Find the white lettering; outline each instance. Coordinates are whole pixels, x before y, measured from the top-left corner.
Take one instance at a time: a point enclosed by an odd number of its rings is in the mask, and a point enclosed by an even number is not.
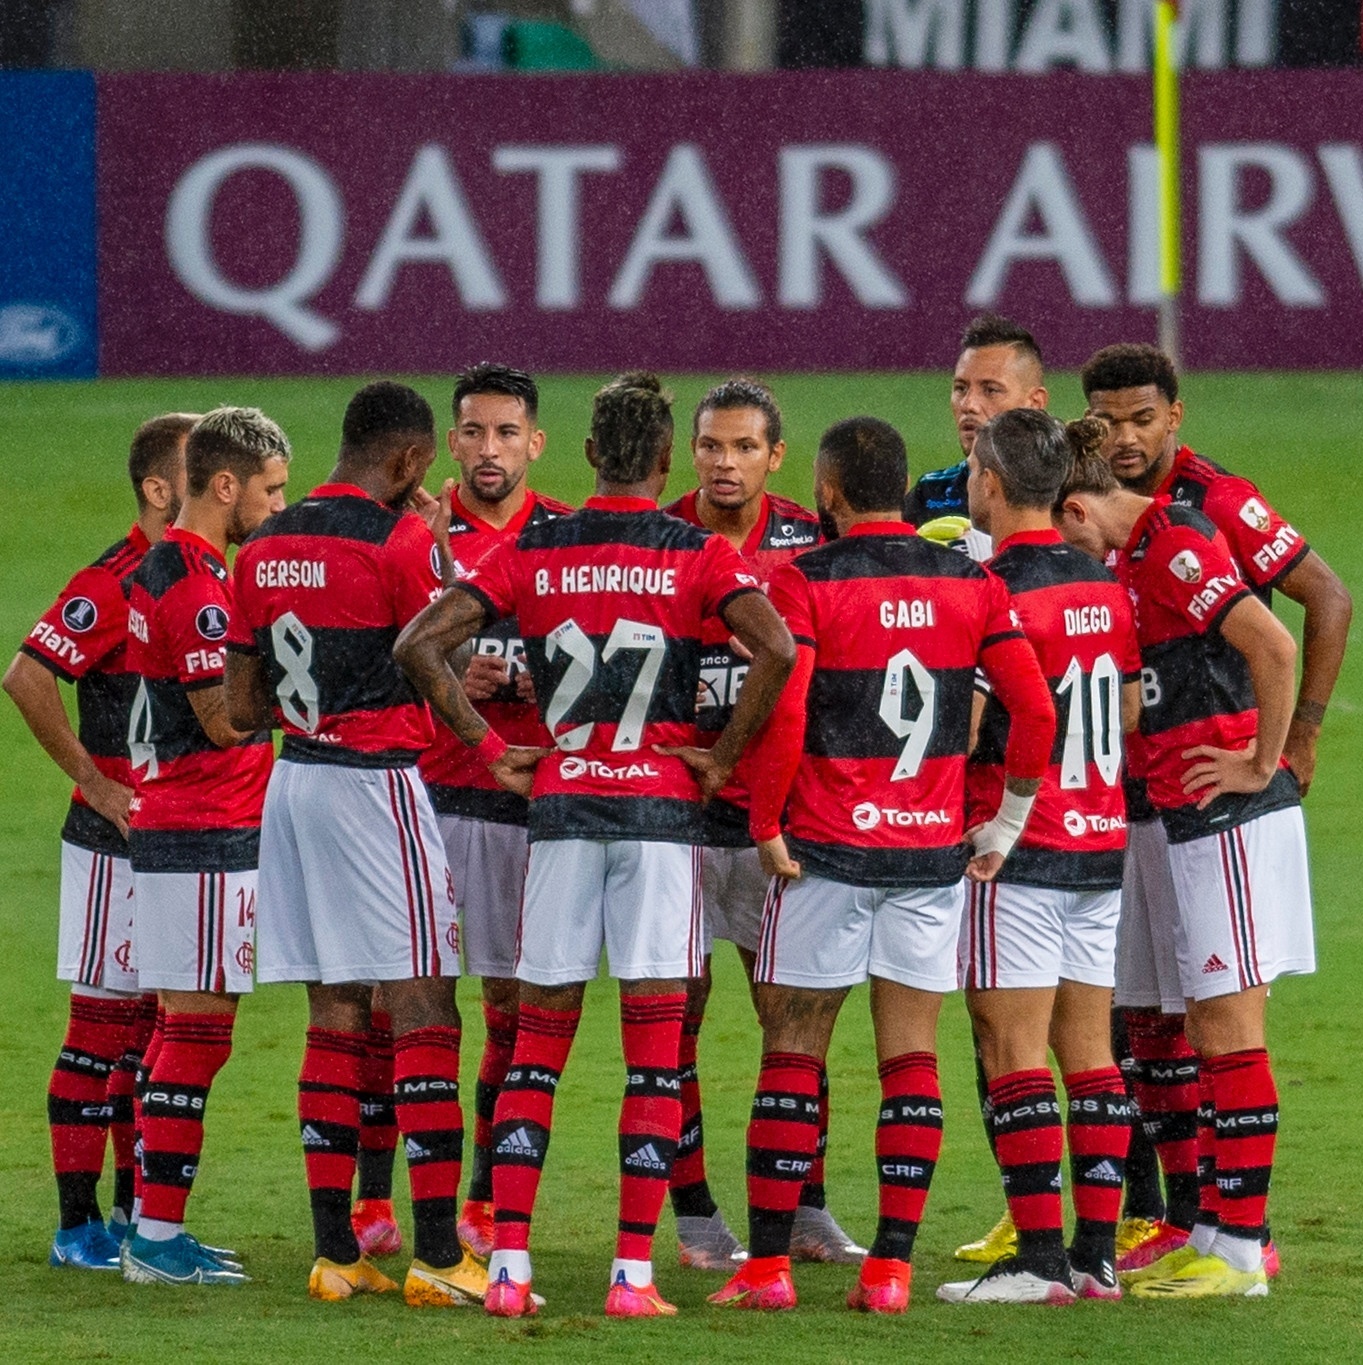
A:
[[[1103,606],[1086,606],[1078,608],[1065,608],[1064,613],[1064,626],[1067,635],[1097,634],[1112,631],[1112,620],[1110,608]]]
[[[62,634],[45,621],[39,621],[30,633],[30,638],[38,640],[60,659],[65,659],[76,665],[83,663],[85,656],[71,639]]]
[[[1141,144],[1128,148],[1128,258],[1127,299],[1132,304],[1155,306],[1162,298],[1159,235],[1159,152],[1153,145]]]
[[[1357,144],[1327,144],[1319,147],[1318,155],[1361,281],[1363,281],[1363,157]]]
[[[1253,261],[1280,302],[1290,305],[1324,307],[1325,292],[1284,234],[1312,204],[1314,177],[1310,163],[1292,148],[1276,143],[1241,143],[1205,146],[1199,149],[1200,195],[1198,245],[1198,302],[1215,307],[1234,307],[1242,298],[1241,251]],[[1242,205],[1244,171],[1259,170],[1269,178],[1268,195],[1258,207],[1249,210]]]
[[[221,672],[225,666],[225,651],[221,649],[210,650],[206,649],[198,649],[187,653],[184,657],[185,671],[190,674],[201,672]]]
[[[1013,263],[1022,260],[1054,261],[1060,266],[1074,302],[1087,306],[1113,306],[1118,297],[1111,273],[1084,214],[1058,146],[1051,142],[1031,143],[984,253],[967,287],[966,300],[971,306],[992,307],[999,301]],[[1040,219],[1043,230],[1034,234],[1026,230],[1034,216]]]
[[[272,587],[294,587],[321,588],[326,586],[326,561],[290,560],[272,560],[258,560],[255,572],[256,586],[261,588]]]
[[[910,601],[899,599],[895,601],[884,600],[880,603],[879,612],[881,625],[885,628],[908,628],[931,627],[936,626],[934,602],[917,598]]]
[[[721,308],[754,309],[762,303],[759,285],[736,237],[700,149],[691,143],[673,147],[608,296],[609,306],[618,310],[638,307],[655,266],[664,262],[695,262],[704,270],[713,298]],[[681,237],[668,235],[669,225],[679,216],[686,229]]]
[[[220,149],[197,161],[176,183],[169,200],[164,228],[169,263],[190,293],[208,305],[230,314],[265,317],[304,350],[319,351],[333,344],[341,334],[335,323],[303,305],[327,283],[341,258],[345,212],[341,193],[327,171],[313,159],[291,148],[271,144],[241,143]],[[299,213],[299,241],[296,259],[286,274],[272,285],[248,288],[236,284],[220,272],[212,247],[211,222],[214,200],[225,182],[242,170],[269,170],[284,179],[292,190]]]
[[[910,300],[906,289],[879,257],[865,234],[887,216],[895,201],[895,169],[889,158],[867,147],[842,144],[782,147],[779,158],[780,192],[779,301],[785,307],[814,308],[823,301],[821,258],[826,254],[860,302],[868,308],[901,308]],[[842,207],[832,211],[820,209],[823,172],[839,171],[850,179],[850,190]]]
[[[582,565],[563,567],[560,572],[561,591],[565,593],[628,593],[655,596],[676,596],[676,570],[672,568],[662,569],[637,565]]]
[[[1033,9],[1014,61],[1014,69],[1021,72],[1043,72],[1057,65],[1073,65],[1083,72],[1106,73],[1110,66],[1106,35],[1101,18],[1090,0],[1040,0]]]
[[[494,310],[507,306],[505,289],[475,221],[446,150],[435,143],[418,148],[399,197],[355,295],[355,306],[374,312],[386,307],[399,270],[405,262],[445,262],[465,308],[473,310]],[[415,237],[417,226],[428,219],[434,235]]]
[[[866,0],[864,21],[864,58],[869,65],[911,68],[931,67],[958,70],[964,62],[965,12],[964,0]]]

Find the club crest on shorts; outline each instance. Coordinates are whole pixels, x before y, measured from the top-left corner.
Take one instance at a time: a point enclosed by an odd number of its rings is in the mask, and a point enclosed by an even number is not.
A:
[[[1202,568],[1199,558],[1190,550],[1185,549],[1178,552],[1170,561],[1169,567],[1176,577],[1187,583],[1192,584],[1198,583],[1202,577]]]
[[[75,633],[83,633],[93,628],[98,619],[98,611],[94,602],[87,597],[79,596],[69,599],[63,606],[61,614],[63,622],[69,630]]]
[[[195,625],[198,632],[205,640],[216,641],[222,639],[228,631],[228,615],[220,605],[210,604],[201,608],[195,617]]]
[[[1239,513],[1240,519],[1253,529],[1261,533],[1266,533],[1270,527],[1270,520],[1267,510],[1262,502],[1256,497],[1251,497],[1241,507]]]

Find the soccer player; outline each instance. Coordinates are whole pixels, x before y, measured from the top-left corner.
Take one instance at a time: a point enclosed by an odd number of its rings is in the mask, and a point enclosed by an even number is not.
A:
[[[240,994],[251,992],[260,814],[273,755],[268,734],[232,724],[223,699],[224,642],[234,607],[225,554],[282,505],[291,447],[280,428],[256,409],[224,406],[205,415],[191,428],[186,445],[187,496],[175,523],[146,555],[134,575],[128,611],[128,667],[141,675],[129,724],[129,747],[138,787],[130,807],[130,854],[134,881],[135,951],[141,985],[158,990],[164,1015],[142,1098],[142,1198],[136,1224],[127,1242],[122,1273],[132,1283],[237,1285],[247,1279],[236,1261],[202,1245],[184,1231],[185,1207],[197,1172],[206,1106],[214,1078],[230,1054],[235,1013]]]
[[[487,1276],[457,1241],[456,1206],[463,1136],[458,1091],[460,1026],[453,987],[459,968],[454,893],[432,807],[415,765],[434,737],[430,713],[392,662],[391,649],[400,629],[441,590],[443,559],[431,528],[409,505],[422,506],[439,532],[449,509],[418,491],[435,454],[434,416],[424,398],[404,385],[380,381],[358,390],[345,410],[338,461],[327,482],[269,522],[244,546],[234,567],[240,608],[229,642],[228,700],[237,724],[273,724],[285,731],[281,757],[270,780],[262,829],[258,975],[261,982],[306,982],[310,1020],[299,1080],[299,1120],[316,1242],[308,1293],[326,1302],[398,1288],[360,1252],[351,1217],[366,1039],[372,1020],[372,983],[380,981],[394,1036],[395,1113],[410,1173],[415,1253],[403,1287],[408,1304],[442,1306],[481,1301]]]
[[[62,832],[57,976],[71,983],[68,1024],[48,1089],[48,1115],[60,1218],[49,1259],[52,1266],[117,1271],[119,1245],[132,1212],[134,1159],[131,1135],[131,1091],[124,1089],[150,1036],[132,956],[132,877],[127,848],[128,808],[133,795],[127,726],[138,679],[126,668],[127,602],[133,571],[179,513],[185,489],[184,444],[196,415],[169,414],[146,421],[133,436],[128,464],[138,515],[128,534],[73,577],[25,639],[2,680],[37,742],[76,785]],[[116,1173],[111,1226],[105,1230],[96,1193],[108,1135],[114,1141]],[[59,693],[60,681],[75,684],[78,728],[73,730]]]
[[[708,946],[715,938],[732,941],[751,983],[767,880],[747,830],[748,782],[743,762],[726,789],[706,805],[706,847],[702,864],[702,889],[707,937],[704,973],[690,982],[682,1039],[682,1132],[672,1176],[671,1198],[677,1222],[681,1264],[695,1268],[731,1271],[745,1253],[717,1207],[706,1178],[701,1099],[696,1063],[698,1038],[712,982]],[[767,479],[780,468],[785,453],[780,411],[770,390],[753,380],[735,377],[707,391],[694,413],[691,448],[699,486],[664,509],[726,538],[765,586],[775,567],[821,541],[817,516],[798,504],[767,492]],[[826,1075],[821,1078],[820,1150],[802,1194],[791,1243],[794,1259],[856,1263],[866,1254],[838,1225],[826,1208],[822,1168],[827,1136],[828,1092]],[[710,621],[704,637],[697,723],[702,744],[716,737],[727,723],[748,666],[721,620]]]
[[[652,1241],[677,1146],[681,1114],[678,1062],[687,979],[701,973],[703,944],[698,874],[702,797],[715,794],[729,777],[745,744],[769,712],[794,660],[789,634],[730,544],[656,510],[670,467],[673,428],[669,399],[653,375],[631,372],[606,385],[595,397],[587,455],[598,489],[582,511],[524,529],[410,625],[398,644],[397,659],[459,737],[482,753],[497,754],[506,743],[472,708],[447,658],[495,619],[516,615],[539,707],[557,748],[535,771],[529,830],[530,847],[516,973],[522,987],[515,1052],[495,1110],[493,1180],[496,1224],[486,1311],[511,1318],[535,1312],[528,1245],[533,1206],[550,1134],[553,1097],[579,1022],[585,983],[596,975],[604,942],[612,976],[619,980],[626,1089],[620,1117],[620,1199],[617,1243],[606,1304],[610,1316],[672,1315],[653,1283]],[[710,749],[693,748],[703,622],[718,613],[753,659],[729,723]]]
[[[1302,673],[1284,754],[1305,795],[1315,771],[1317,735],[1344,655],[1352,603],[1340,580],[1252,484],[1191,451],[1178,437],[1184,413],[1174,366],[1158,349],[1147,345],[1115,345],[1099,351],[1086,363],[1081,378],[1090,411],[1108,425],[1103,451],[1123,485],[1144,496],[1168,496],[1174,503],[1199,509],[1224,535],[1242,579],[1268,604],[1275,587],[1305,607]],[[1196,1058],[1183,1029],[1181,989],[1172,948],[1175,913],[1163,829],[1137,780],[1127,783],[1131,822],[1126,901],[1119,939],[1116,1001],[1122,1007],[1135,1058],[1137,1097],[1158,1146],[1169,1193],[1168,1210],[1154,1238],[1119,1261],[1119,1270],[1137,1270],[1185,1242],[1198,1206],[1196,1115],[1199,1101]],[[1268,1244],[1265,1257],[1271,1275],[1277,1271],[1276,1249]]]
[[[1126,1280],[1139,1297],[1259,1296],[1268,1292],[1262,1245],[1278,1118],[1277,1096],[1264,1035],[1268,986],[1276,978],[1315,970],[1307,855],[1298,784],[1281,757],[1292,717],[1295,641],[1238,574],[1225,538],[1201,512],[1121,487],[1109,461],[1101,455],[1077,458],[1062,490],[1058,524],[1066,539],[1099,558],[1117,550],[1117,576],[1133,598],[1143,667],[1139,771],[1164,825],[1178,917],[1176,951],[1189,1040],[1198,1057],[1208,1121],[1204,1134],[1206,1168],[1197,1220],[1188,1242]]]
[[[988,1083],[988,1114],[1019,1246],[1016,1255],[996,1261],[981,1279],[940,1286],[938,1296],[948,1301],[1070,1303],[1077,1297],[1117,1299],[1116,1237],[1130,1129],[1130,1105],[1111,1047],[1111,1004],[1126,829],[1122,786],[1123,730],[1134,728],[1140,709],[1140,661],[1129,599],[1110,571],[1061,539],[1050,516],[1074,446],[1096,448],[1105,430],[1093,419],[1065,426],[1043,412],[1018,408],[981,427],[968,460],[971,519],[997,547],[988,567],[1006,582],[1014,610],[1047,678],[1058,717],[1055,747],[1025,832],[993,883],[971,886],[961,956],[967,1000]],[[986,699],[967,778],[971,826],[990,818],[998,806],[1009,721],[996,699]],[[1061,1164],[1064,1136],[1047,1047],[1054,1050],[1065,1081],[1075,1235],[1067,1257],[1062,1235]]]
[[[881,1211],[876,1237],[848,1299],[850,1307],[877,1313],[903,1313],[909,1300],[912,1250],[943,1134],[936,1057],[936,1023],[943,996],[956,987],[963,875],[990,881],[1024,825],[1053,744],[1054,710],[1034,653],[1011,619],[1005,585],[965,556],[922,538],[900,517],[908,460],[895,428],[871,417],[836,423],[823,435],[815,465],[816,503],[839,537],[775,570],[769,592],[798,642],[797,670],[752,755],[753,786],[750,829],[773,881],[762,919],[755,983],[764,1049],[748,1133],[749,1260],[710,1302],[746,1309],[777,1310],[795,1306],[788,1247],[800,1191],[817,1147],[819,1077],[837,1014],[851,987],[869,978],[882,1099],[875,1140]],[[983,668],[1012,719],[999,813],[979,829],[965,829],[965,765],[971,726],[971,696],[976,665]]]
[[[519,995],[514,973],[517,935],[527,853],[528,801],[498,785],[488,769],[445,725],[438,725],[434,745],[423,755],[420,767],[435,808],[450,866],[460,870],[455,884],[468,972],[481,978],[486,1040],[477,1078],[473,1157],[468,1196],[460,1213],[459,1236],[478,1256],[486,1258],[492,1250],[491,1134],[497,1096],[512,1057]],[[546,434],[537,426],[538,388],[528,373],[483,362],[458,377],[454,391],[454,425],[447,440],[462,477],[452,496],[450,538],[457,573],[474,566],[495,544],[514,541],[523,529],[573,510],[529,489],[526,472],[543,451]],[[465,691],[490,726],[511,743],[536,747],[551,743],[532,701],[519,692],[526,663],[515,617],[499,619],[466,645]]]

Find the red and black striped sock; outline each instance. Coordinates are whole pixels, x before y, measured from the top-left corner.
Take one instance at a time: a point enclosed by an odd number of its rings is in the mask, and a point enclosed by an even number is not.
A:
[[[801,1191],[799,1202],[800,1206],[818,1209],[826,1208],[825,1170],[830,1114],[830,1099],[829,1084],[826,1066],[821,1066],[819,1082],[819,1124],[817,1144],[809,1175]]]
[[[619,1118],[620,1189],[616,1258],[643,1261],[651,1259],[653,1239],[659,1215],[668,1190],[682,1116],[677,1060],[687,995],[683,993],[620,996],[622,1046],[627,1080]]]
[[[162,1026],[162,1042],[142,1098],[142,1158],[144,1174],[141,1216],[172,1224],[183,1224],[185,1208],[197,1170],[203,1139],[204,1115],[213,1080],[230,1056],[234,1018],[232,1014],[167,1013]]]
[[[95,1189],[102,1169],[111,1113],[108,1095],[111,1076],[124,1047],[129,1025],[125,1002],[72,993],[69,1000],[69,1016],[63,1043],[49,1080],[47,1106],[53,1164],[58,1193],[60,1227],[66,1230],[101,1217]]]
[[[1142,1219],[1153,1222],[1164,1219],[1165,1204],[1158,1157],[1153,1143],[1147,1134],[1133,1084],[1138,1068],[1128,1041],[1124,1008],[1113,1007],[1110,1012],[1111,1038],[1114,1060],[1122,1074],[1131,1111],[1130,1142],[1127,1156],[1122,1217],[1128,1219]]]
[[[747,1183],[749,1210],[749,1250],[752,1257],[788,1256],[795,1212],[814,1163],[818,1143],[820,1112],[819,1079],[824,1067],[819,1059],[811,1055],[772,1052],[763,1055],[747,1135]]]
[[[1073,1246],[1086,1265],[1097,1258],[1114,1262],[1117,1225],[1120,1218],[1125,1166],[1131,1131],[1130,1106],[1121,1072],[1115,1065],[1068,1075],[1064,1079],[1068,1103],[1067,1130],[1072,1196],[1076,1220]]]
[[[361,1079],[367,1059],[367,1034],[308,1027],[298,1083],[298,1112],[315,1238],[315,1254],[341,1264],[354,1264],[361,1253],[350,1222],[351,1200],[359,1141]]]
[[[135,1078],[133,1098],[134,1128],[134,1208],[139,1209],[143,1193],[144,1177],[144,1156],[142,1099],[149,1083],[150,1076],[160,1052],[164,1039],[165,1010],[157,1001],[154,1013],[152,1034],[146,1046]]]
[[[930,1052],[906,1053],[880,1063],[881,1101],[875,1143],[879,1189],[879,1218],[876,1236],[869,1254],[876,1259],[911,1260],[914,1243],[942,1144],[943,1117],[936,1055]]]
[[[1197,1116],[1199,1101],[1198,1060],[1185,1035],[1184,1017],[1144,1010],[1126,1010],[1127,1033],[1136,1067],[1133,1087],[1147,1133],[1154,1143],[1164,1175],[1167,1197],[1166,1222],[1182,1229],[1191,1229],[1199,1205]]]
[[[1221,1232],[1260,1243],[1263,1239],[1279,1117],[1278,1096],[1267,1050],[1260,1048],[1225,1054],[1205,1061],[1215,1106],[1215,1186],[1219,1195],[1219,1224]]]
[[[1053,1078],[1048,1068],[1015,1071],[995,1078],[989,1088],[995,1151],[1009,1208],[1019,1239],[1019,1255],[1026,1260],[1050,1261],[1064,1255],[1061,1186],[1061,1161],[1063,1153],[1063,1127]]]
[[[462,1164],[463,1120],[459,1098],[460,1028],[438,1024],[408,1031],[395,1039],[394,1074],[395,1109],[398,1126],[403,1138],[412,1198],[415,1258],[435,1267],[450,1267],[461,1261],[462,1251],[457,1234],[457,1196]]]
[[[130,1221],[135,1193],[135,1118],[133,1101],[138,1070],[155,1024],[156,1002],[153,997],[131,998],[124,1003],[128,1021],[124,1049],[110,1076],[108,1094],[110,1113],[110,1143],[113,1149],[115,1172],[113,1207],[125,1222]]]
[[[375,1199],[388,1200],[392,1198],[392,1179],[398,1132],[393,1093],[394,1045],[390,1018],[386,1012],[375,1010],[371,1014],[371,1026],[364,1036],[364,1053],[359,1080],[360,1100],[357,1197],[361,1200]]]
[[[514,1055],[517,1029],[517,1014],[483,1001],[486,1036],[476,1084],[474,1144],[468,1199],[484,1202],[492,1201],[492,1138],[497,1099]]]
[[[554,1098],[580,1019],[580,1010],[558,1011],[521,1004],[514,1053],[497,1101],[493,1131],[492,1176],[495,1212],[494,1246],[496,1250],[527,1250],[531,1219],[551,1132]]]
[[[1220,1198],[1217,1175],[1216,1109],[1211,1070],[1204,1064],[1201,1069],[1199,1080],[1199,1104],[1196,1116],[1196,1171],[1199,1190],[1199,1202],[1195,1215],[1195,1225],[1206,1239],[1199,1244],[1205,1247],[1220,1224]]]
[[[682,1115],[676,1158],[673,1167],[670,1192],[673,1211],[679,1217],[711,1217],[718,1208],[710,1190],[706,1171],[702,1104],[697,1065],[698,1039],[703,1021],[703,1014],[687,1012],[683,1020],[679,1056]]]

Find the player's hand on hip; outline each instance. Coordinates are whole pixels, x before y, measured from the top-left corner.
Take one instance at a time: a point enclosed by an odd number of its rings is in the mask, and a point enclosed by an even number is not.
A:
[[[1283,756],[1299,784],[1301,795],[1305,797],[1312,783],[1317,759],[1317,745],[1318,727],[1300,723],[1294,719],[1290,727],[1284,749]]]
[[[134,795],[133,789],[99,773],[95,778],[81,784],[80,791],[92,809],[118,828],[121,835],[126,839],[129,833],[128,819],[130,803]]]
[[[994,880],[1005,861],[1005,855],[996,850],[983,853],[976,853],[967,863],[965,875],[968,880],[979,883],[986,883]],[[965,838],[972,848],[976,846],[977,838],[987,826],[982,823],[966,831]]]
[[[700,788],[703,802],[708,802],[722,790],[732,771],[717,764],[711,750],[692,746],[673,746],[653,745],[655,753],[680,758],[691,771]]]
[[[552,747],[509,746],[499,758],[488,766],[488,771],[500,786],[528,799],[531,794],[535,770],[539,760],[557,751]]]
[[[463,683],[465,692],[471,702],[487,701],[494,697],[499,689],[509,682],[509,669],[505,659],[493,655],[473,654],[469,660]]]
[[[758,841],[756,845],[762,870],[768,877],[778,877],[788,881],[799,879],[802,874],[801,864],[791,858],[783,835],[779,834],[770,839]]]
[[[1183,790],[1188,796],[1198,795],[1197,809],[1204,809],[1220,796],[1229,793],[1252,793],[1264,790],[1277,767],[1264,774],[1255,758],[1255,745],[1252,741],[1245,749],[1229,750],[1207,745],[1198,746],[1182,751],[1183,759],[1196,760],[1183,774]]]

